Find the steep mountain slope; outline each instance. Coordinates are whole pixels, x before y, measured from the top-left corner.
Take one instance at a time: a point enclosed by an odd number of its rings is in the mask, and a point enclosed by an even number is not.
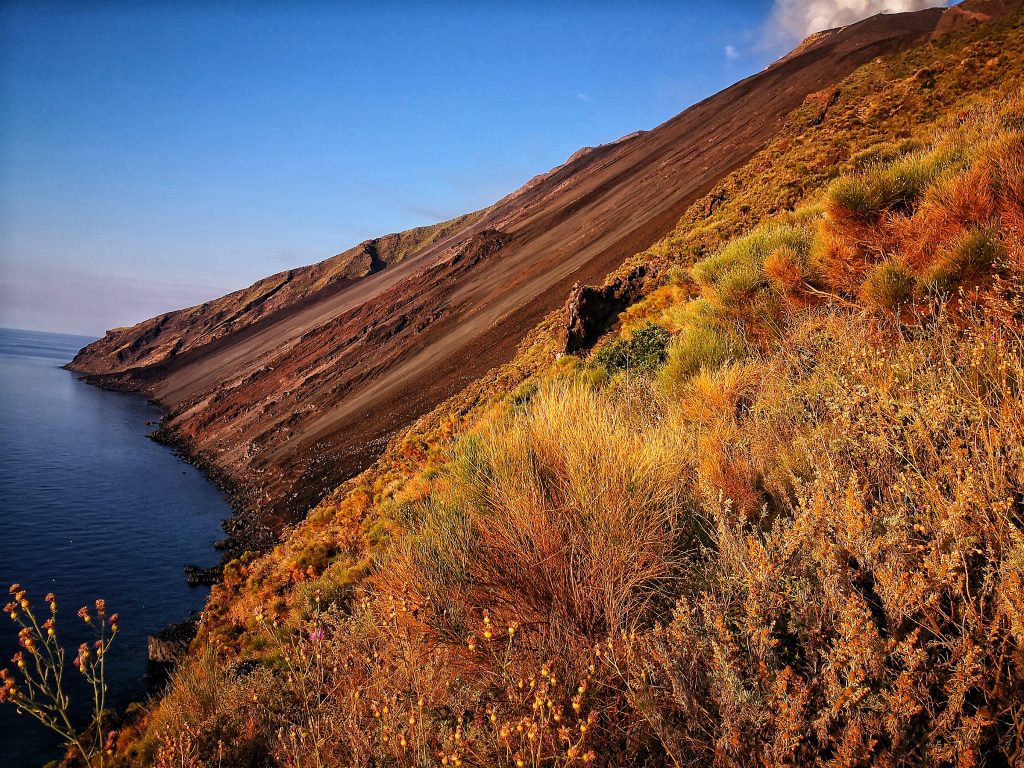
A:
[[[406,257],[464,227],[483,212],[475,212],[443,223],[371,239],[319,263],[274,274],[246,288],[194,307],[157,316],[132,327],[111,330],[104,337],[79,352],[74,361],[75,370],[101,370],[109,372],[136,371],[141,368],[154,369],[171,361],[181,365],[187,353],[196,348],[208,352],[217,341],[228,335],[238,336],[267,319],[280,320],[282,316],[318,301],[324,294],[340,291],[354,282],[400,261]]]
[[[685,209],[774,137],[790,111],[871,59],[927,42],[946,17],[940,8],[918,13],[878,16],[818,38],[769,68],[700,103],[653,130],[581,152],[479,215],[395,237],[402,242],[384,257],[373,255],[373,243],[309,268],[269,278],[246,291],[114,332],[81,352],[70,366],[98,383],[143,391],[170,411],[161,433],[235,488],[237,505],[249,514],[249,532],[257,521],[268,522],[271,532],[300,515],[329,490],[367,465],[391,434],[512,355],[526,333],[564,301],[574,283],[596,281],[670,231]],[[830,101],[822,98],[823,117]]]
[[[272,552],[233,561],[211,594],[192,653],[128,750],[142,763],[253,765],[255,756],[278,764],[592,766],[1017,765],[1024,751],[1019,725],[1024,717],[1024,583],[1021,386],[1024,375],[1024,96],[1024,14],[867,64],[838,84],[842,97],[816,96],[794,110],[769,145],[689,207],[672,233],[616,271],[658,274],[592,354],[553,356],[559,310],[548,315],[513,359],[402,431],[372,468],[330,495]]]

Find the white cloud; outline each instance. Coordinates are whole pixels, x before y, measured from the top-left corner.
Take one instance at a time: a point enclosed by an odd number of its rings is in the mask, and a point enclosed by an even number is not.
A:
[[[949,5],[941,0],[775,0],[769,20],[768,37],[780,40],[800,40],[815,32],[847,25],[879,13],[891,13],[921,10],[925,8]]]
[[[731,45],[725,45],[724,48],[724,53],[727,59],[732,60],[738,59],[740,55],[739,51],[735,47]]]
[[[591,97],[588,93],[581,92],[577,94],[577,99],[582,102],[588,103],[592,101]]]

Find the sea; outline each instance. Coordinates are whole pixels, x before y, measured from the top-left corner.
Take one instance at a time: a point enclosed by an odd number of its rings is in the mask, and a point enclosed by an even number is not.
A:
[[[119,709],[145,700],[158,678],[147,662],[147,634],[187,618],[203,606],[209,589],[186,586],[183,564],[214,566],[219,558],[212,544],[224,535],[220,523],[232,513],[222,493],[200,472],[148,437],[163,413],[141,396],[106,391],[86,384],[62,367],[92,338],[0,328],[0,605],[7,602],[8,584],[20,583],[39,612],[50,615],[42,598],[51,591],[58,599],[57,631],[69,649],[65,674],[78,723],[88,716],[87,697],[80,674],[70,663],[79,643],[90,638],[76,611],[102,597],[110,611],[120,614],[120,629],[108,655],[108,705]],[[29,768],[42,765],[62,754],[56,736],[8,703],[0,704],[0,767]],[[0,667],[10,667],[9,659],[18,649],[16,624],[0,613]]]

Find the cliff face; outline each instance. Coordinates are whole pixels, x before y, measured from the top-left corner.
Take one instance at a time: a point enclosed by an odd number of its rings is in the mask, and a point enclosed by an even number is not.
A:
[[[879,16],[817,38],[764,71],[704,101],[654,129],[579,153],[483,212],[438,225],[370,241],[319,264],[286,272],[204,305],[162,315],[128,329],[118,329],[81,351],[69,367],[97,383],[142,391],[160,402],[170,412],[161,432],[234,486],[242,513],[272,532],[300,515],[323,494],[367,465],[390,435],[513,354],[526,333],[568,297],[575,283],[597,282],[629,257],[669,232],[684,210],[774,137],[790,111],[873,58],[927,42],[942,21],[945,11],[935,9],[918,13]]]

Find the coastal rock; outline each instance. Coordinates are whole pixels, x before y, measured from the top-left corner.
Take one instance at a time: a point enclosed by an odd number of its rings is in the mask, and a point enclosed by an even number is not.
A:
[[[183,622],[171,625],[148,637],[148,657],[150,661],[163,664],[176,664],[188,651],[190,644],[197,634],[199,617],[193,617]]]
[[[216,566],[208,568],[204,568],[189,564],[184,566],[187,583],[191,586],[212,585],[219,582],[222,578],[223,570],[222,566]]]

